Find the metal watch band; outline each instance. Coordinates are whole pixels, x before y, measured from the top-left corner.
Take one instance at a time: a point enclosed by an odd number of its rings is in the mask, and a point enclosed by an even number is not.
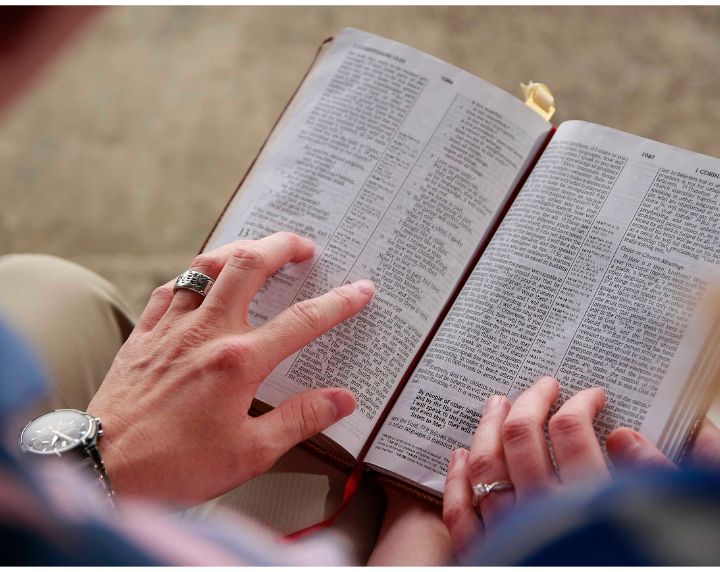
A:
[[[109,476],[105,468],[102,458],[96,445],[92,444],[85,447],[86,458],[86,462],[95,473],[99,484],[108,502],[114,509],[115,505],[114,499],[115,495]]]

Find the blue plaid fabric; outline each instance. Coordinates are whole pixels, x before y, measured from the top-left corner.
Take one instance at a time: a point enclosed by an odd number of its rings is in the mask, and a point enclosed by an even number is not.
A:
[[[483,546],[472,546],[461,558],[461,563],[478,565],[585,566],[654,566],[697,565],[716,566],[720,564],[720,472],[692,469],[674,471],[635,472],[619,476],[610,484],[594,491],[579,491],[562,496],[541,498],[513,511],[486,540]]]

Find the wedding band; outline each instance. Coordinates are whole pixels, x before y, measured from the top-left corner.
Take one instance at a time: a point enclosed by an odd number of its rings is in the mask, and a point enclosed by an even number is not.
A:
[[[485,483],[479,483],[472,486],[473,495],[472,498],[472,503],[476,511],[479,512],[480,508],[480,503],[485,497],[494,492],[510,490],[514,490],[514,485],[508,481],[497,481],[489,484]]]
[[[180,289],[185,289],[190,290],[199,294],[204,298],[210,290],[214,282],[210,277],[200,272],[188,269],[179,275],[173,287],[173,293]]]

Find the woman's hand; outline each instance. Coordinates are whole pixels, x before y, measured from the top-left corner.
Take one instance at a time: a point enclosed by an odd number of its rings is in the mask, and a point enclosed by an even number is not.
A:
[[[593,486],[609,479],[610,474],[593,428],[594,419],[604,406],[605,397],[603,388],[594,388],[579,392],[565,402],[548,421],[550,408],[559,396],[559,382],[551,377],[543,377],[516,399],[512,406],[505,396],[495,396],[488,400],[470,450],[459,449],[453,452],[448,472],[444,496],[443,517],[456,551],[462,550],[470,541],[481,542],[485,532],[492,528],[503,514],[532,496],[542,494],[558,494],[568,487]],[[675,467],[646,437],[628,428],[620,428],[611,433],[607,441],[607,451],[615,464],[648,467]],[[690,454],[696,462],[718,462],[720,458],[720,431],[706,419]],[[480,520],[472,504],[472,484],[511,481],[515,491],[495,491],[480,500]],[[552,444],[557,470],[552,462],[545,436],[546,426]]]
[[[488,400],[470,450],[455,450],[449,467],[445,491],[443,517],[452,537],[454,549],[459,550],[473,538],[477,538],[516,503],[536,494],[555,492],[563,485],[576,485],[609,478],[609,473],[593,429],[593,420],[604,404],[604,391],[599,388],[582,391],[567,401],[549,421],[549,431],[559,471],[555,471],[546,442],[545,429],[550,408],[559,396],[559,382],[551,377],[544,377],[519,396],[512,406],[505,396],[495,396]],[[496,491],[479,501],[482,523],[472,505],[471,484],[492,483],[497,481],[511,481],[515,491]]]
[[[146,495],[181,503],[193,503],[210,499],[267,470],[283,453],[302,440],[310,438],[352,412],[356,406],[354,395],[346,389],[311,390],[290,398],[270,412],[254,419],[247,414],[259,385],[278,363],[340,322],[354,315],[371,300],[375,287],[367,280],[339,287],[322,296],[296,304],[256,329],[248,323],[248,309],[254,295],[270,275],[288,262],[302,262],[314,254],[314,243],[291,233],[278,233],[256,241],[240,241],[198,256],[190,267],[217,280],[205,299],[193,291],[179,290],[173,295],[172,282],[155,290],[133,333],[118,354],[104,382],[87,409],[102,419],[105,433],[99,444],[110,477],[118,493]]]

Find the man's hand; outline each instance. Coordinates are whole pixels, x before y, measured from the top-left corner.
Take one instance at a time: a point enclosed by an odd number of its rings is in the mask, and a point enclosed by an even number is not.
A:
[[[283,453],[302,440],[312,437],[355,410],[354,394],[344,389],[311,390],[288,399],[277,408],[255,419],[247,414],[260,383],[280,361],[363,308],[371,299],[375,288],[367,279],[339,287],[320,297],[296,304],[256,329],[248,323],[248,309],[252,299],[268,277],[288,262],[301,262],[314,255],[314,243],[291,233],[278,233],[256,241],[240,241],[198,256],[190,267],[217,280],[206,298],[187,290],[172,291],[173,282],[156,289],[131,335],[119,352],[108,375],[89,406],[89,411],[102,419],[105,433],[99,444],[110,477],[117,493],[145,495],[186,504],[208,500],[267,470]]]

